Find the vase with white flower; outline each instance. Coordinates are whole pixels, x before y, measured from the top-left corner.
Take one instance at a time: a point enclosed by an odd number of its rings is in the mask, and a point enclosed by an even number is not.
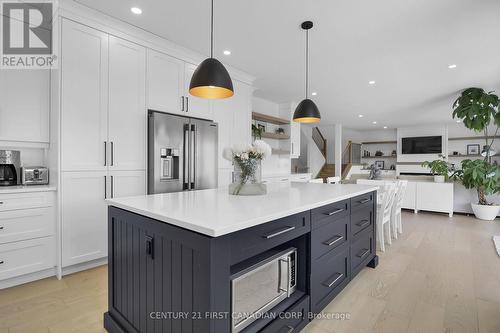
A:
[[[224,150],[223,157],[233,163],[234,169],[233,183],[229,187],[229,193],[235,195],[259,195],[267,193],[266,185],[261,182],[261,161],[271,155],[271,148],[268,144],[261,140],[257,140],[251,145],[237,145],[231,148],[227,148]]]

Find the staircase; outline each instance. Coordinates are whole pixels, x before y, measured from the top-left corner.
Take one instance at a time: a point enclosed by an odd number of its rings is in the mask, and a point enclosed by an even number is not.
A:
[[[342,154],[341,179],[345,179],[349,172],[352,166],[360,163],[361,155],[361,145],[353,142],[349,141],[347,145]],[[318,128],[317,127],[313,129],[313,139],[316,144],[322,153],[326,160],[327,149],[326,148],[326,141]],[[336,176],[335,171],[335,164],[331,164],[325,163],[316,178],[322,178],[326,181],[326,178]]]
[[[331,164],[325,163],[325,164],[318,175],[317,179],[318,178],[322,178],[324,179],[326,178],[335,176],[335,164]]]

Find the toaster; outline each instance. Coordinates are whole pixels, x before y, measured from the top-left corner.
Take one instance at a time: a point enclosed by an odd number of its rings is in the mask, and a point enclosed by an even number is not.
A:
[[[23,185],[45,185],[49,184],[49,172],[48,168],[44,167],[21,167],[21,179]]]

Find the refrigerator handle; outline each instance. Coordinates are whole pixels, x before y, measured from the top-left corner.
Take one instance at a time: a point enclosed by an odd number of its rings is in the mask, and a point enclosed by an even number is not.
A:
[[[196,126],[195,124],[191,124],[191,133],[190,144],[191,148],[190,161],[191,165],[190,176],[190,188],[194,190],[195,189],[196,171],[197,146],[196,143]]]
[[[189,124],[184,124],[183,133],[183,190],[188,190],[189,188],[190,174],[190,156],[189,135]]]

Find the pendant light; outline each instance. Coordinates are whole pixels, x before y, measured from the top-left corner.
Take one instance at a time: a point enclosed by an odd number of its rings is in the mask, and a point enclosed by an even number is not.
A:
[[[313,22],[309,21],[304,21],[301,26],[306,32],[306,73],[305,77],[306,81],[305,86],[305,99],[300,102],[295,111],[293,117],[293,121],[301,123],[309,123],[320,122],[321,116],[317,106],[312,100],[308,98],[309,94],[309,39],[308,35],[309,31],[313,26]]]
[[[205,59],[196,69],[191,79],[189,89],[190,94],[197,97],[208,99],[221,99],[230,97],[234,95],[232,80],[228,72],[221,62],[214,58],[213,59],[214,39],[214,0],[211,0],[211,21],[210,58]]]

